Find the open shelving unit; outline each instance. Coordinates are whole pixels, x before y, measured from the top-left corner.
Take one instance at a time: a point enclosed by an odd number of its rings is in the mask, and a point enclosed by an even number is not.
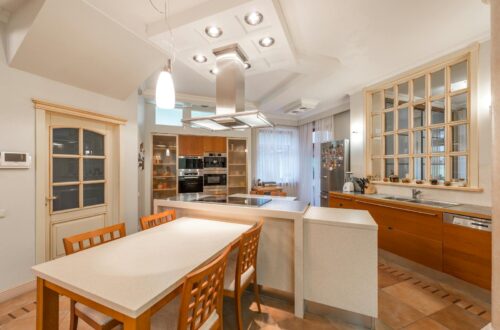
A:
[[[248,182],[247,149],[247,143],[246,139],[242,139],[228,138],[227,152],[228,158],[228,195],[239,193],[248,193]]]

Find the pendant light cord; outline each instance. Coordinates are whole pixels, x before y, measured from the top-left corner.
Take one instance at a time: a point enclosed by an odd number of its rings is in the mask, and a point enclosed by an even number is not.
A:
[[[171,56],[170,60],[172,64],[175,60],[175,55],[174,40],[172,30],[168,20],[168,13],[170,10],[170,4],[169,0],[165,0],[164,3],[164,9],[163,11],[158,8],[154,3],[153,0],[149,0],[150,5],[159,13],[163,15],[164,15],[165,25],[166,23],[169,32],[170,40],[170,56]]]

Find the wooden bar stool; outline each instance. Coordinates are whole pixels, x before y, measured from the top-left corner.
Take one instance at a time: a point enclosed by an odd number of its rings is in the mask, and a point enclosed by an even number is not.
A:
[[[236,317],[238,330],[243,330],[241,310],[241,296],[250,283],[253,283],[255,297],[259,312],[261,312],[260,299],[257,281],[257,257],[260,235],[264,221],[261,219],[257,225],[242,235],[238,245],[239,249],[230,254],[228,260],[228,266],[226,272],[224,283],[224,295],[235,299]]]
[[[141,229],[144,230],[149,229],[174,220],[176,219],[176,211],[174,210],[168,210],[163,212],[147,216],[141,217],[140,222],[141,220]]]
[[[287,193],[283,191],[272,191],[271,194],[271,196],[277,196],[286,197],[287,195]]]
[[[67,238],[63,238],[64,248],[67,255],[82,251],[126,236],[125,224],[121,223],[119,224],[72,236]],[[78,318],[80,318],[93,328],[97,330],[109,330],[122,323],[83,304],[71,300],[70,305],[70,330],[76,330],[78,326]]]
[[[213,330],[222,329],[223,323],[222,313],[223,311],[223,292],[225,271],[229,252],[231,248],[227,247],[217,258],[207,265],[198,270],[196,270],[187,275],[184,281],[182,293],[154,315],[151,320],[151,329],[206,330]]]

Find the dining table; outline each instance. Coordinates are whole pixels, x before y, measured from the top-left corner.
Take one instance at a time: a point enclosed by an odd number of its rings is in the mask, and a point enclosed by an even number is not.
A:
[[[251,228],[251,224],[241,224],[220,220],[186,217],[182,217],[168,223],[121,238],[74,254],[36,265],[32,268],[37,278],[37,312],[36,329],[57,330],[59,325],[59,296],[63,295],[88,306],[121,322],[125,330],[134,329],[150,329],[150,319],[152,315],[181,293],[184,278],[191,272],[207,264],[215,258],[228,246],[236,246],[242,233]]]

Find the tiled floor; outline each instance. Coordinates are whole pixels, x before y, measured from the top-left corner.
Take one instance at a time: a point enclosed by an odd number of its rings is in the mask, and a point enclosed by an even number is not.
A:
[[[480,329],[490,321],[490,307],[486,304],[477,302],[471,297],[451,293],[444,290],[440,284],[430,280],[419,274],[405,271],[397,267],[379,264],[379,318],[376,322],[376,329],[440,330],[450,329],[455,330],[467,330]],[[313,330],[334,329],[345,330],[358,329],[360,328],[325,316],[319,316],[307,314],[304,320],[293,317],[293,306],[283,301],[263,296],[263,313],[258,313],[253,300],[253,295],[249,293],[244,296],[244,321],[245,329],[266,329]],[[33,291],[4,303],[0,304],[0,330],[15,329],[35,329],[35,292]],[[232,299],[224,299],[224,329],[235,329],[234,305]],[[69,301],[64,298],[60,300],[60,329],[69,329]],[[79,329],[90,329],[84,322],[80,322]]]

